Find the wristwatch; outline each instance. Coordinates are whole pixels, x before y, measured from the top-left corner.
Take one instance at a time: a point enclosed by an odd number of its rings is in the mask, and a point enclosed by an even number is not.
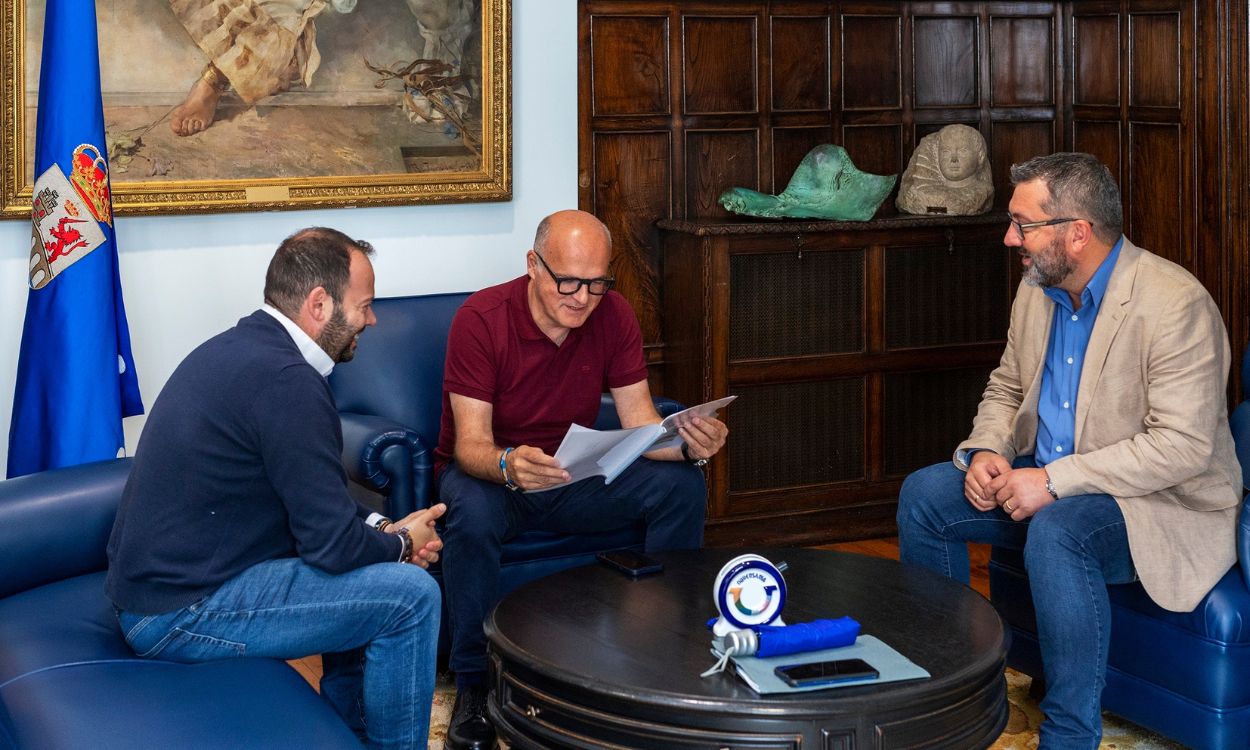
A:
[[[681,449],[682,457],[688,462],[696,466],[701,467],[705,466],[708,462],[707,458],[696,459],[689,454],[689,444],[683,442]]]
[[[1058,500],[1059,498],[1057,491],[1053,482],[1048,475],[1045,482],[1045,487],[1054,500]]]

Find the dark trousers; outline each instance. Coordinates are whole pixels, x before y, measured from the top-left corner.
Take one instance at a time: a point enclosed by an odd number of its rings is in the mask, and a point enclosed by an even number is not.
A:
[[[443,471],[439,481],[440,497],[448,506],[443,537],[442,568],[452,636],[450,668],[459,674],[486,671],[486,644],[482,622],[497,600],[502,544],[528,530],[541,530],[569,534],[605,531],[626,527],[641,520],[646,525],[645,550],[697,549],[702,543],[707,493],[705,478],[699,469],[683,462],[653,461],[641,457],[607,486],[599,476],[549,491],[529,493],[509,490],[501,484],[480,480],[462,472],[454,462]]]

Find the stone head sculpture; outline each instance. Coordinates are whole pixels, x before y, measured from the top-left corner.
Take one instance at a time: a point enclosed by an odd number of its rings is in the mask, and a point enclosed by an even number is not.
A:
[[[952,124],[924,137],[913,154],[903,175],[897,205],[901,211],[917,214],[970,215],[983,213],[991,207],[993,200],[992,176],[985,142],[979,131],[966,125]]]

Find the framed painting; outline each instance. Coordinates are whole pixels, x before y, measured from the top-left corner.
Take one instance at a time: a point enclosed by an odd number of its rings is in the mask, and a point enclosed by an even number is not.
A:
[[[355,0],[96,0],[102,91],[114,211],[120,215],[507,200],[511,199],[510,0],[388,0],[360,3]],[[3,218],[30,218],[37,102],[45,0],[0,0],[0,75],[3,134],[0,195]]]

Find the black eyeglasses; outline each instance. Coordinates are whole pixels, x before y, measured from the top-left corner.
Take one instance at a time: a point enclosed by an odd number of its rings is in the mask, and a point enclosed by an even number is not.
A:
[[[589,279],[556,275],[538,252],[533,253],[556,283],[557,291],[563,295],[569,295],[576,294],[584,284],[587,288],[590,295],[601,296],[607,293],[614,285],[615,279],[611,277]]]
[[[1046,226],[1051,226],[1081,220],[1077,218],[1059,218],[1034,222],[1030,222],[1022,223],[1017,221],[1008,214],[1008,219],[1010,223],[1016,230],[1019,239],[1023,240],[1027,231]]]

